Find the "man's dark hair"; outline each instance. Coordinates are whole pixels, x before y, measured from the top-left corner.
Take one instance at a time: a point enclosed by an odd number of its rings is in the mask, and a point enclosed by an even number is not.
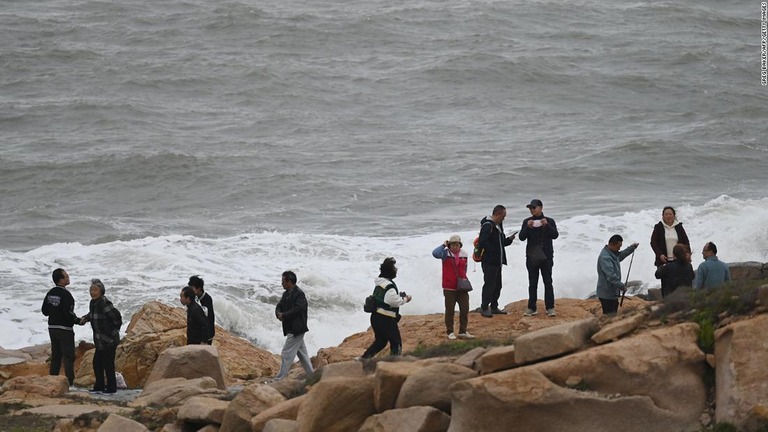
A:
[[[707,248],[715,255],[717,255],[717,246],[712,242],[708,242],[706,245]]]
[[[609,244],[614,244],[618,243],[623,242],[623,237],[617,234],[616,234],[612,236],[611,236],[609,240]]]
[[[187,286],[182,289],[182,295],[187,298],[193,299],[195,296],[195,294],[193,289],[191,286]]]
[[[678,262],[685,264],[689,264],[690,260],[688,255],[689,249],[687,245],[681,243],[677,243],[673,248],[673,255]]]
[[[287,280],[293,284],[297,284],[297,278],[296,274],[292,271],[288,270],[290,271],[285,271],[282,273],[282,277]]]
[[[382,277],[388,279],[393,279],[396,275],[396,260],[392,257],[387,257],[380,266],[380,273],[379,277]]]
[[[204,280],[197,275],[194,275],[189,278],[188,285],[194,287],[199,288],[204,291]]]
[[[505,206],[501,205],[497,205],[493,208],[492,215],[495,215],[500,213],[506,210]]]
[[[61,280],[64,276],[65,272],[65,270],[61,268],[56,268],[52,273],[52,279],[55,284],[58,285]]]

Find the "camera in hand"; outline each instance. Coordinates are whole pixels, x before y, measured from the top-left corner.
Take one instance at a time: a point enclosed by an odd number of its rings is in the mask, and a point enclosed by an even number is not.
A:
[[[399,293],[400,297],[405,298],[407,296],[406,292],[402,291],[404,292],[401,292]]]

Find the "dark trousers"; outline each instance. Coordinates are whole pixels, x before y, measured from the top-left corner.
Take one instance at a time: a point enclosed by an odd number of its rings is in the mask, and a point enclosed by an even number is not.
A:
[[[609,315],[616,314],[618,310],[619,304],[619,299],[607,299],[599,298],[602,308],[603,315]]]
[[[443,290],[445,301],[445,318],[446,332],[449,334],[454,332],[454,324],[455,306],[458,302],[460,312],[459,323],[459,333],[466,333],[467,331],[469,304],[469,293],[465,291],[449,290]]]
[[[486,310],[490,307],[493,309],[498,309],[498,302],[502,284],[501,265],[490,264],[483,261],[482,266],[482,270],[484,274],[484,284],[482,290],[481,310]]]
[[[51,342],[51,360],[49,372],[50,375],[59,375],[62,360],[64,364],[64,370],[70,386],[74,384],[74,380],[75,376],[74,371],[75,349],[74,336],[74,332],[70,330],[56,329],[49,329],[49,333]]]
[[[112,393],[116,392],[115,358],[116,347],[101,349],[102,350],[97,349],[94,354],[93,361],[93,369],[95,376],[94,390]],[[106,377],[106,386],[105,383],[105,375]]]
[[[526,267],[528,271],[529,286],[528,290],[529,292],[528,309],[537,310],[537,293],[539,277],[539,271],[544,282],[545,294],[545,309],[553,309],[555,305],[554,291],[553,287],[552,274],[553,261],[550,259],[538,266],[533,265],[530,259],[526,259]]]
[[[371,325],[374,331],[375,339],[362,356],[364,358],[371,358],[381,351],[389,342],[391,355],[395,356],[400,355],[402,348],[402,344],[401,337],[396,319],[374,312],[371,315]]]

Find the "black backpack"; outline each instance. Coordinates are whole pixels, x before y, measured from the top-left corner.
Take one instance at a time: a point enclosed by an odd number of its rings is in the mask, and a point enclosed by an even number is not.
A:
[[[375,299],[372,295],[368,295],[370,296],[367,296],[364,303],[363,310],[368,313],[372,313],[376,311],[376,303]]]

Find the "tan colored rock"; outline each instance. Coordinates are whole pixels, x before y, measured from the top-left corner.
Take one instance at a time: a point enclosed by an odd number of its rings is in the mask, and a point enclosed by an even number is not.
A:
[[[116,414],[110,414],[101,426],[97,430],[97,432],[147,432],[150,430],[143,425],[135,421]]]
[[[125,335],[116,351],[116,370],[121,372],[130,388],[143,387],[160,353],[169,348],[186,346],[186,311],[182,308],[173,307],[157,302],[149,302],[133,315]],[[275,375],[279,369],[279,356],[254,346],[246,340],[236,336],[217,326],[216,336],[212,345],[218,349],[225,371],[225,381],[229,382],[234,379],[251,379],[259,377]]]
[[[700,430],[699,417],[706,407],[706,389],[701,378],[704,368],[704,356],[696,344],[698,325],[683,324],[668,328],[663,328],[576,353],[566,357],[458,382],[452,386],[452,416],[449,431],[497,431],[500,425],[514,425],[516,431],[565,431],[574,432],[602,430],[619,430],[623,432],[669,431],[696,431]],[[565,387],[565,382],[576,376],[580,377],[589,391],[581,391]]]
[[[170,348],[162,352],[158,358],[146,382],[146,386],[158,380],[173,378],[179,378],[193,379],[207,376],[215,380],[219,389],[226,389],[223,366],[219,358],[219,352],[215,347],[207,345],[188,345],[182,347]]]
[[[263,430],[265,432],[299,432],[299,427],[298,422],[294,420],[282,419],[271,419],[265,426]]]
[[[477,361],[476,367],[481,374],[487,374],[498,371],[512,368],[516,366],[515,359],[515,345],[507,345],[509,346],[494,347],[487,350]]]
[[[277,419],[296,420],[300,406],[306,399],[306,394],[295,398],[287,400],[279,404],[269,408],[263,411],[251,419],[251,432],[262,432],[265,426],[270,420]]]
[[[184,421],[207,424],[215,424],[220,425],[223,420],[224,414],[230,402],[207,397],[198,396],[192,397],[185,401],[178,411],[177,418]]]
[[[203,377],[190,380],[182,378],[173,378],[156,381],[146,386],[139,397],[127,404],[134,407],[155,405],[165,407],[178,406],[194,396],[223,397],[228,393],[218,389],[215,380],[209,377]]]
[[[432,407],[421,406],[406,408],[389,410],[383,413],[368,417],[361,427],[358,432],[443,432],[447,431],[451,421],[450,416],[446,414],[442,411]]]
[[[597,321],[595,317],[561,324],[535,331],[521,336],[515,340],[515,363],[521,365],[565,354],[577,350],[585,345],[595,328]]]
[[[176,423],[166,423],[160,431],[161,432],[184,432],[184,431],[181,425]]]
[[[408,376],[402,386],[396,402],[396,408],[405,408],[417,406],[430,406],[450,414],[451,410],[451,397],[448,389],[455,382],[477,376],[477,371],[455,364],[448,364],[436,364],[425,367]]]
[[[592,341],[597,344],[601,344],[612,341],[635,330],[638,326],[644,322],[646,316],[638,313],[616,320],[605,325],[596,333],[591,338]]]
[[[321,369],[322,377],[321,379],[325,379],[337,377],[362,377],[366,375],[366,373],[363,369],[363,364],[359,361],[343,361],[343,362],[328,364]]]
[[[465,353],[455,360],[455,363],[472,369],[479,370],[479,367],[477,366],[477,362],[480,357],[488,351],[488,349],[483,347],[477,347]]]
[[[3,398],[18,397],[27,397],[32,394],[48,397],[60,397],[69,392],[69,384],[67,378],[61,375],[55,376],[46,375],[44,376],[23,376],[12,378],[7,381],[3,384]]]
[[[74,418],[86,414],[100,412],[123,414],[130,414],[133,409],[124,407],[111,405],[98,405],[90,404],[65,404],[47,405],[31,408],[27,408],[14,412],[15,415],[36,415],[52,417],[65,417]]]
[[[377,412],[382,412],[394,408],[402,386],[406,379],[415,372],[425,367],[424,365],[410,362],[378,362],[376,366],[374,377],[375,381],[374,390],[374,404]]]
[[[375,413],[373,394],[373,377],[364,378],[334,378],[322,380],[313,386],[307,394],[307,399],[301,404],[297,417],[300,432],[313,432],[317,431],[330,432],[357,431],[367,417]]]
[[[761,421],[768,422],[768,371],[765,366],[768,362],[768,340],[765,335],[768,334],[768,315],[760,315],[752,319],[736,322],[717,330],[715,334],[716,380],[716,408],[715,417],[717,422],[726,422],[734,424],[739,430],[750,431],[757,430],[756,423]]]
[[[259,384],[252,384],[242,389],[238,395],[230,402],[229,406],[224,414],[223,422],[221,424],[220,432],[249,432],[251,429],[251,419],[262,412],[287,400],[279,391],[267,385]]]
[[[219,431],[219,427],[217,425],[211,424],[209,424],[197,430],[197,432],[217,432]]]
[[[763,273],[763,263],[754,261],[749,261],[747,262],[726,263],[728,264],[731,280],[758,279],[766,277]]]

